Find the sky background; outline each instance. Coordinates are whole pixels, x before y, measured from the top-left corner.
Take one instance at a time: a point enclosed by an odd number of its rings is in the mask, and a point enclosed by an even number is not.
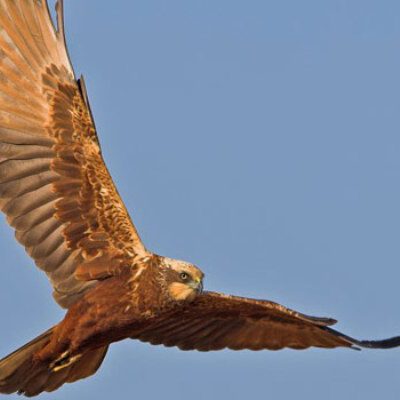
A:
[[[146,246],[157,253],[194,262],[206,272],[205,289],[273,300],[308,314],[331,316],[341,320],[336,328],[358,338],[379,338],[400,334],[400,118],[400,1],[241,0],[129,0],[110,2],[95,0],[65,0],[67,37],[76,71],[85,75],[105,159]],[[265,398],[280,399],[399,399],[400,350],[382,351],[319,350],[266,352],[183,352],[127,340],[113,346],[96,376],[65,387],[43,399],[170,399],[179,400]],[[63,318],[63,311],[52,301],[50,284],[16,242],[2,215],[0,223],[1,278],[0,282],[1,356],[6,355]]]

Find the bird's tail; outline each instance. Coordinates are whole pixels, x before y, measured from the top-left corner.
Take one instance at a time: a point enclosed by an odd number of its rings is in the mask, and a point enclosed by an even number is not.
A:
[[[0,361],[0,393],[9,394],[16,392],[29,396],[34,396],[44,391],[50,392],[55,390],[65,383],[74,381],[85,378],[95,373],[100,366],[107,352],[108,346],[89,351],[80,356],[75,362],[69,364],[63,368],[55,367],[48,363],[38,362],[34,360],[34,355],[49,343],[53,331],[53,327],[39,336],[15,351]]]

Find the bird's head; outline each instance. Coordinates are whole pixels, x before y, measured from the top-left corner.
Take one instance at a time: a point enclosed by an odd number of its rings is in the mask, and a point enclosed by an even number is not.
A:
[[[161,265],[163,266],[165,283],[169,294],[174,301],[191,301],[202,291],[204,274],[201,270],[192,264],[182,261],[164,257]]]

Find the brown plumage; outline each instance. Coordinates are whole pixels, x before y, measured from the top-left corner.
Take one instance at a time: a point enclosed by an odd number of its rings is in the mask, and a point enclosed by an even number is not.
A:
[[[379,341],[358,341],[328,327],[336,322],[332,319],[312,317],[293,311],[273,302],[236,297],[202,291],[203,273],[192,264],[155,255],[144,247],[103,161],[83,79],[76,80],[66,47],[63,26],[63,6],[61,0],[57,4],[57,29],[52,23],[46,0],[0,0],[0,207],[16,232],[16,238],[50,279],[56,301],[68,310],[64,319],[48,331],[0,361],[0,393],[18,392],[30,396],[56,389],[64,383],[84,378],[96,372],[105,356],[110,343],[127,338],[168,346],[176,346],[183,350],[264,349],[276,350],[287,347],[294,349],[348,347],[390,348],[400,345],[400,337]]]

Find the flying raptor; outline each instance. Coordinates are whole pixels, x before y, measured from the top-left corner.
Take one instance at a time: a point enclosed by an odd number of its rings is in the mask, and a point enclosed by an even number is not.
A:
[[[53,23],[46,0],[0,0],[0,207],[15,230],[17,239],[48,277],[54,289],[54,299],[68,311],[62,321],[0,361],[0,393],[18,393],[33,396],[45,391],[54,391],[66,382],[72,382],[93,375],[101,364],[111,343],[128,338],[190,350],[208,351],[226,349],[277,350],[282,348],[303,349],[314,346],[324,348],[346,347],[389,348],[400,346],[400,337],[377,341],[360,341],[331,329],[336,320],[305,315],[270,301],[250,299],[203,291],[203,272],[194,265],[154,254],[145,248],[116,189],[104,163],[83,79],[76,79],[65,44],[62,1],[56,2],[57,24]]]

